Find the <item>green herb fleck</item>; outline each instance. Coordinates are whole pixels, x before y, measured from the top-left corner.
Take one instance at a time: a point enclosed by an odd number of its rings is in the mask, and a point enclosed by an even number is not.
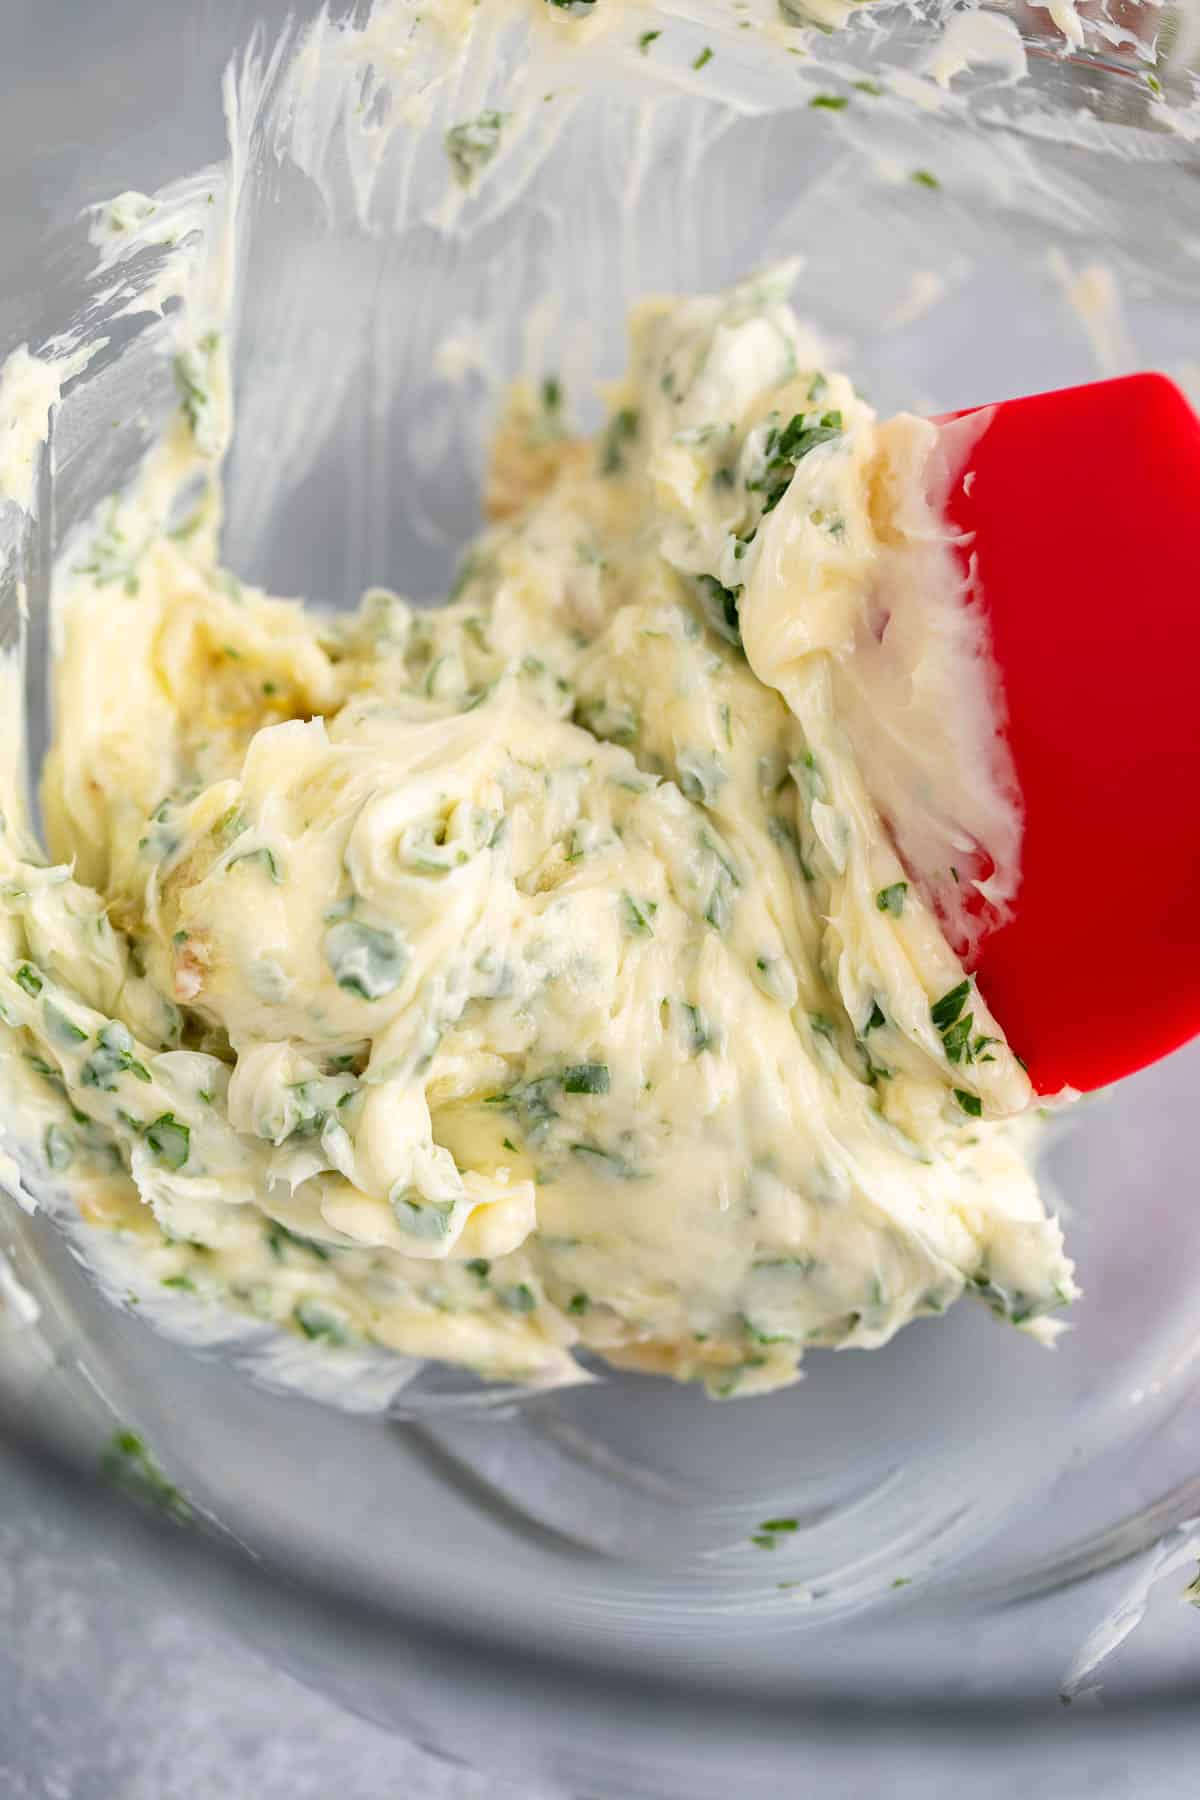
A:
[[[43,1003],[43,1010],[48,1036],[60,1044],[68,1046],[72,1044],[86,1041],[87,1034],[47,998]]]
[[[577,1317],[582,1316],[589,1311],[591,1304],[589,1296],[584,1292],[580,1291],[573,1295],[567,1305],[566,1310],[569,1315]]]
[[[397,1183],[390,1196],[390,1203],[401,1227],[415,1237],[423,1239],[439,1239],[450,1235],[455,1201],[429,1201],[422,1198],[410,1198],[415,1190],[406,1184]]]
[[[908,884],[904,881],[898,881],[879,890],[876,896],[876,905],[878,910],[899,918],[903,913]]]
[[[637,438],[640,424],[638,411],[626,408],[616,412],[609,423],[602,440],[600,467],[603,475],[614,475],[624,468],[626,450]],[[652,39],[661,33],[656,32],[647,34]]]
[[[128,1072],[147,1084],[152,1078],[147,1068],[133,1057],[134,1040],[127,1027],[119,1019],[106,1022],[97,1035],[97,1048],[84,1063],[80,1071],[81,1084],[109,1092],[115,1091],[119,1074]]]
[[[277,860],[272,850],[265,846],[258,849],[239,853],[230,858],[227,867],[232,868],[235,864],[255,862],[260,863],[269,875],[273,884],[282,885],[283,878],[280,872]]]
[[[347,919],[332,925],[323,938],[325,958],[339,987],[368,1001],[376,1000],[392,992],[399,986],[408,963],[407,950],[396,932],[387,927],[378,927]]]
[[[948,1060],[954,1064],[971,1062],[974,1057],[974,1051],[970,1039],[973,1023],[973,1014],[965,1013],[943,1032],[943,1043]]]
[[[51,1170],[60,1171],[68,1167],[73,1159],[74,1149],[72,1139],[59,1125],[51,1123],[46,1129],[44,1139],[44,1152],[46,1161]]]
[[[26,962],[17,969],[14,978],[18,986],[31,996],[36,996],[41,992],[43,985],[42,977],[32,965]]]
[[[331,1258],[329,1249],[317,1242],[293,1231],[277,1220],[272,1220],[267,1229],[266,1240],[272,1255],[279,1261],[283,1261],[285,1249],[291,1247],[303,1250],[323,1262],[329,1262]]]
[[[934,190],[940,189],[941,183],[938,178],[925,168],[919,168],[912,171],[911,178],[912,182],[927,189]]]
[[[954,1089],[954,1096],[959,1106],[964,1113],[972,1117],[980,1117],[982,1113],[982,1102],[979,1096],[960,1089]]]
[[[762,473],[747,483],[749,490],[763,493],[763,512],[768,514],[779,504],[791,483],[798,463],[814,449],[843,435],[844,423],[841,411],[831,410],[819,415],[811,424],[807,414],[795,414],[781,432],[771,430],[762,448],[766,460]]]
[[[714,57],[714,50],[709,46],[705,46],[691,63],[693,70],[698,71],[704,68]]]
[[[292,1312],[295,1322],[306,1337],[312,1340],[323,1340],[335,1345],[342,1345],[348,1340],[345,1320],[327,1308],[320,1301],[305,1298],[299,1301]]]
[[[654,936],[652,920],[657,910],[657,903],[644,899],[637,899],[625,892],[621,898],[620,907],[623,927],[629,935],[636,936],[643,935]]]
[[[647,53],[650,47],[662,34],[661,29],[643,31],[639,36],[637,42],[639,51],[643,54]]]
[[[809,102],[810,108],[837,111],[845,109],[849,104],[849,97],[825,93],[821,93],[812,97]]]
[[[497,1298],[508,1310],[521,1314],[526,1314],[536,1309],[537,1298],[533,1290],[524,1282],[498,1291]]]
[[[680,752],[677,759],[678,786],[685,797],[697,805],[713,806],[727,778],[727,772],[720,756],[714,751],[704,751],[688,749]]]
[[[793,1517],[782,1517],[763,1522],[758,1529],[762,1532],[781,1533],[779,1532],[794,1532],[798,1530],[798,1520]]]
[[[234,805],[221,815],[212,828],[212,834],[219,843],[228,843],[247,829],[248,825],[240,806]]]
[[[580,1142],[570,1145],[571,1154],[595,1171],[616,1179],[631,1180],[635,1178],[635,1170],[624,1157],[594,1144]]]
[[[100,1469],[103,1475],[137,1499],[152,1504],[180,1523],[191,1521],[192,1509],[180,1490],[166,1477],[143,1439],[131,1430],[122,1429],[115,1432],[101,1458]]]
[[[931,1005],[931,1019],[938,1031],[943,1032],[954,1023],[961,1013],[970,990],[970,979],[965,979]]]
[[[468,189],[497,153],[507,116],[496,110],[484,110],[473,119],[458,123],[445,132],[444,144],[454,177],[460,186]]]
[[[190,1147],[190,1128],[171,1112],[161,1114],[146,1130],[145,1141],[158,1159],[173,1171],[181,1169],[188,1159]]]
[[[600,1063],[586,1063],[566,1068],[562,1080],[563,1091],[568,1094],[604,1095],[610,1091],[610,1075],[607,1065]]]
[[[174,358],[173,368],[176,387],[181,406],[193,436],[197,433],[204,412],[210,400],[209,392],[202,380],[195,355],[190,351],[184,351]]]
[[[481,1281],[487,1280],[492,1265],[488,1259],[476,1258],[468,1261],[465,1266],[469,1272]]]
[[[743,590],[741,586],[730,588],[723,585],[712,576],[705,574],[696,578],[696,585],[706,620],[719,635],[739,649],[742,645],[739,611],[739,600]]]
[[[682,1002],[681,1007],[687,1029],[687,1038],[690,1051],[693,1056],[697,1056],[710,1049],[713,1043],[713,1033],[711,1025],[704,1011],[698,1006],[688,1002]]]

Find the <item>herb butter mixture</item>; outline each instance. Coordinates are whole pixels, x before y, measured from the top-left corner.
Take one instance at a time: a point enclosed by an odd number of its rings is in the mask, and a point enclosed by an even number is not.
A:
[[[372,1343],[525,1381],[568,1377],[578,1350],[740,1395],[793,1380],[806,1346],[881,1346],[899,1327],[972,1291],[1010,1321],[1050,1335],[1045,1313],[1074,1296],[1071,1268],[1029,1170],[1029,1082],[947,940],[968,943],[981,904],[1000,903],[1019,825],[953,565],[925,495],[933,428],[907,417],[881,424],[800,327],[769,277],[719,298],[647,303],[634,316],[631,373],[594,442],[568,436],[558,384],[516,395],[498,435],[484,532],[444,609],[423,612],[377,589],[352,617],[323,617],[242,586],[218,566],[211,512],[178,522],[162,456],[98,521],[59,593],[58,733],[43,781],[52,867],[41,866],[10,823],[3,844],[3,1054],[47,1163],[91,1223],[121,1234],[163,1284],[335,1345]],[[210,428],[215,400],[202,348],[182,367],[174,462]]]

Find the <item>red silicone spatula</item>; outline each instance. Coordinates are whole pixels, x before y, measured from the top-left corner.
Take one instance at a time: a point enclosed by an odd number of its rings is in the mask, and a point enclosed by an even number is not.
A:
[[[1026,806],[1021,878],[1011,920],[984,939],[977,953],[977,982],[1040,1092],[1097,1088],[1154,1061],[1200,1031],[1200,422],[1180,391],[1164,376],[1144,374],[1001,403],[972,447],[946,507],[952,524],[967,534],[1005,692],[1009,740]]]

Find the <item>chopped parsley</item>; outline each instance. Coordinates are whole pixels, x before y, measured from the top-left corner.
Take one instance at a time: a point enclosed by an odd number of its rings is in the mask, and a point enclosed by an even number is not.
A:
[[[605,1095],[610,1091],[610,1077],[607,1065],[600,1063],[586,1063],[566,1068],[562,1080],[563,1091],[568,1094]]]
[[[616,475],[624,468],[626,451],[637,438],[640,426],[639,414],[636,410],[624,408],[617,411],[611,419],[602,439],[600,466],[602,475]],[[650,38],[658,37],[658,32],[647,34]]]
[[[695,803],[710,807],[714,803],[727,777],[725,766],[720,756],[714,751],[704,751],[688,749],[680,752],[677,759],[678,785],[685,798]]]
[[[145,1141],[158,1160],[174,1171],[181,1169],[188,1160],[190,1148],[190,1128],[170,1111],[161,1115],[146,1128]]]
[[[497,1290],[497,1298],[508,1310],[521,1314],[526,1314],[536,1309],[537,1297],[533,1290],[524,1282],[501,1290]]]
[[[80,1072],[80,1081],[83,1086],[92,1086],[107,1092],[115,1091],[119,1074],[127,1072],[148,1085],[152,1079],[149,1070],[133,1056],[134,1041],[127,1027],[121,1021],[113,1020],[102,1027],[96,1038],[97,1048],[84,1063]]]
[[[740,586],[733,588],[726,587],[709,574],[696,576],[696,586],[704,615],[709,625],[724,639],[740,649],[742,644],[739,609],[739,600],[744,588]]]
[[[30,963],[23,963],[17,970],[14,977],[16,984],[32,997],[37,996],[42,990],[43,984],[42,977]]]
[[[879,890],[876,896],[876,905],[878,910],[899,918],[903,912],[908,886],[906,881],[898,881]]]
[[[639,51],[645,55],[653,43],[663,35],[660,29],[643,31],[639,36],[637,42]]]
[[[795,414],[781,432],[776,426],[769,430],[763,445],[764,466],[760,474],[747,482],[750,491],[763,493],[763,514],[773,511],[789,487],[799,462],[814,449],[843,435],[844,423],[842,412],[835,409],[820,414],[810,423],[808,414]]]
[[[657,910],[657,903],[644,899],[637,899],[625,892],[621,898],[620,906],[622,923],[626,932],[633,936],[654,936],[652,920]]]
[[[180,404],[192,433],[196,434],[210,399],[209,392],[202,380],[194,353],[185,350],[174,359],[173,371]]]
[[[293,1231],[277,1220],[272,1220],[267,1228],[266,1241],[273,1257],[279,1261],[284,1260],[285,1250],[290,1247],[304,1250],[321,1262],[330,1261],[330,1250],[323,1245]]]
[[[226,866],[230,868],[239,863],[259,863],[269,875],[273,884],[282,885],[283,880],[276,856],[270,848],[262,847],[255,850],[241,852],[230,858]]]
[[[449,1236],[456,1203],[452,1201],[434,1201],[411,1197],[415,1191],[406,1184],[397,1184],[390,1196],[390,1203],[399,1225],[414,1237],[433,1240]]]
[[[463,189],[471,187],[483,169],[492,161],[500,146],[501,137],[507,121],[506,115],[496,110],[484,110],[473,119],[460,122],[446,131],[444,144],[454,178]]]
[[[408,953],[399,935],[389,927],[370,925],[347,918],[332,925],[323,938],[325,959],[339,987],[368,1001],[376,1000],[392,992],[399,986],[408,963]]]
[[[987,1051],[999,1040],[987,1034],[972,1035],[974,1028],[974,1014],[962,1011],[971,988],[968,978],[945,994],[931,1008],[931,1017],[942,1038],[946,1056],[952,1064],[969,1064],[977,1060],[991,1062],[996,1059]]]
[[[78,1026],[47,998],[43,1002],[43,1012],[48,1036],[60,1045],[67,1046],[86,1041],[87,1033]]]
[[[702,70],[713,58],[715,54],[711,46],[705,46],[695,58],[691,65],[694,71]]]
[[[74,1150],[73,1141],[63,1128],[53,1123],[46,1128],[44,1139],[44,1152],[47,1165],[54,1171],[60,1171],[68,1167],[73,1159]]]
[[[688,1046],[691,1054],[697,1056],[711,1049],[713,1042],[713,1030],[706,1014],[698,1005],[683,1001],[681,1008],[685,1023]]]
[[[944,1033],[958,1018],[962,1011],[970,990],[970,979],[964,979],[931,1005],[931,1019],[938,1031]]]
[[[631,1164],[621,1155],[590,1143],[578,1142],[570,1146],[571,1154],[598,1173],[617,1179],[633,1180],[636,1173]]]
[[[948,1060],[952,1063],[970,1062],[972,1058],[970,1035],[973,1023],[973,1014],[965,1013],[943,1033],[943,1043]]]
[[[179,1523],[191,1521],[192,1510],[184,1495],[165,1475],[143,1439],[128,1428],[115,1432],[100,1460],[101,1473],[132,1496],[159,1509]]]
[[[348,1332],[345,1319],[317,1300],[306,1298],[299,1301],[293,1309],[293,1318],[304,1335],[311,1340],[322,1340],[335,1345],[346,1344]]]
[[[964,1113],[972,1117],[980,1117],[982,1113],[982,1102],[979,1096],[960,1089],[954,1089],[954,1096],[959,1106]]]
[[[912,171],[910,179],[915,184],[931,190],[939,190],[942,184],[937,177],[928,170],[923,168],[919,168]]]
[[[849,97],[825,93],[821,93],[812,97],[809,102],[810,108],[837,111],[845,109],[849,104]]]

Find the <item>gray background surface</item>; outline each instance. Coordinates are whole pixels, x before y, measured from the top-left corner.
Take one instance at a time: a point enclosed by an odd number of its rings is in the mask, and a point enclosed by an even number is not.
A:
[[[307,1800],[377,1800],[551,1800],[449,1765],[341,1710],[165,1596],[96,1543],[73,1540],[50,1504],[9,1469],[0,1476],[0,1797],[4,1800]]]
[[[151,1584],[141,1570],[120,1564],[102,1542],[74,1537],[48,1497],[9,1463],[0,1462],[0,1800],[567,1800],[561,1795],[500,1782],[441,1762],[314,1694]],[[1011,1800],[1020,1793],[1073,1800],[1195,1800],[1195,1734],[1181,1728],[1130,1743],[1089,1743],[1086,1732],[1029,1745],[1014,1741],[1010,1759],[918,1751],[903,1771],[864,1748],[861,1756],[814,1751],[807,1793],[780,1795],[785,1800]],[[587,1800],[627,1800],[614,1793]]]

